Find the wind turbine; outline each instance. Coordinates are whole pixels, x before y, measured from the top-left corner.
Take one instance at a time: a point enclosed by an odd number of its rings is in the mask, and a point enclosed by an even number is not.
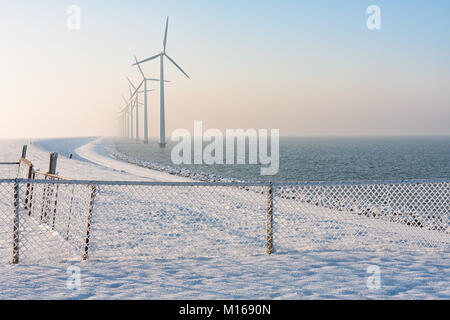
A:
[[[141,61],[136,61],[135,65],[139,65],[145,62],[153,60],[159,57],[160,59],[160,141],[159,143],[161,147],[165,147],[166,143],[165,134],[165,107],[164,84],[164,56],[173,64],[189,79],[191,79],[174,60],[168,56],[166,52],[167,36],[168,29],[169,17],[167,17],[164,37],[163,44],[163,51],[156,55]]]
[[[127,99],[122,95],[122,97],[126,104],[127,114],[127,121],[129,121],[130,126],[131,127],[127,128],[129,138],[133,139],[134,135],[133,132],[134,131],[133,126],[133,109],[132,100],[131,96],[129,101],[125,100]],[[130,88],[130,92],[131,94],[131,90]],[[128,109],[129,107],[129,111]]]
[[[118,112],[120,115],[115,119],[117,119],[119,123],[119,129],[121,138],[125,136],[126,127],[125,129],[126,123],[125,114],[125,110],[122,110],[119,106],[118,108]]]
[[[143,79],[137,88],[127,76],[128,81],[134,89],[135,90],[136,98],[135,107],[136,105],[136,139],[138,142],[139,138],[139,102],[138,97],[139,93],[144,93],[144,143],[148,145],[148,120],[147,97],[147,92],[155,91],[153,90],[147,90],[147,81],[159,81],[159,79],[147,78],[146,78],[139,65],[139,69],[143,77]],[[142,85],[143,83],[144,85],[144,90],[142,91],[138,91]],[[135,59],[137,61],[136,56]]]
[[[124,137],[128,137],[129,132],[128,127],[128,105],[120,111],[118,112],[122,114],[122,122],[123,120],[122,127],[122,134]]]
[[[139,141],[139,113],[138,98],[138,94],[136,94],[136,97],[132,107],[130,108],[136,108],[136,141]],[[127,79],[131,86],[136,90],[136,88],[129,78],[127,76]],[[130,100],[132,100],[131,96],[130,98]],[[130,94],[131,95],[131,91]]]

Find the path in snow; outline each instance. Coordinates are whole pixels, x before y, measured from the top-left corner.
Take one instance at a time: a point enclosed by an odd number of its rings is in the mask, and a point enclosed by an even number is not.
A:
[[[183,181],[192,181],[192,180],[141,167],[114,159],[106,152],[103,138],[89,138],[84,137],[80,138],[19,140],[0,140],[0,161],[17,161],[19,160],[23,144],[28,144],[28,149],[27,158],[32,161],[36,168],[43,171],[47,171],[50,152],[58,152],[59,156],[58,160],[57,171],[61,176],[72,179],[95,180],[138,181],[168,181],[172,182]],[[4,178],[15,178],[17,171],[16,166],[0,166],[0,175]],[[70,154],[73,154],[73,159],[68,158]]]
[[[136,179],[150,181],[187,182],[192,180],[162,172],[145,168],[129,163],[117,160],[110,156],[105,149],[105,138],[100,138],[92,137],[90,138],[73,138],[61,139],[39,140],[33,143],[37,147],[48,152],[58,152],[60,156],[68,158],[71,153],[74,159],[97,165],[104,169],[128,174],[131,181]],[[89,178],[93,180],[99,180],[96,176]]]
[[[76,149],[75,152],[81,157],[101,166],[129,173],[138,177],[143,177],[153,181],[185,182],[193,180],[186,178],[177,176],[162,172],[141,167],[114,159],[105,151],[104,138],[100,138],[96,140],[88,143]]]

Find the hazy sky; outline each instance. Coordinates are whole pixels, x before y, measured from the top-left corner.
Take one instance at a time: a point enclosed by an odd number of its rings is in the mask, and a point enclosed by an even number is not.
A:
[[[192,129],[194,120],[204,120],[204,128],[279,128],[282,135],[375,135],[410,134],[450,134],[450,1],[381,0],[361,1],[234,1],[186,1],[119,1],[103,0],[43,1],[1,0],[0,5],[0,138],[31,137],[56,137],[113,134],[117,132],[116,110],[123,105],[121,95],[128,92],[126,75],[136,81],[140,78],[136,67],[131,67],[134,53],[142,60],[161,51],[165,16],[170,16],[167,51],[193,79],[189,81],[171,65],[166,64],[166,78],[173,81],[166,88],[167,135],[177,128]],[[153,136],[159,133],[159,90],[150,94],[150,129]],[[81,30],[72,32],[66,27],[67,7],[74,4],[81,8]],[[371,3],[381,7],[381,30],[368,30],[366,9]],[[158,62],[145,63],[144,70],[149,77],[159,77]]]

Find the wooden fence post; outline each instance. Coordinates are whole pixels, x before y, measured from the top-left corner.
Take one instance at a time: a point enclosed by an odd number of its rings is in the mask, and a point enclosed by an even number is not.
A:
[[[58,153],[54,153],[56,152],[50,154],[49,170],[48,173],[51,174],[56,174],[56,170],[58,155]]]
[[[22,154],[21,158],[26,159],[27,151],[27,145],[23,145]]]
[[[19,204],[19,184],[15,181],[14,188],[14,207],[13,228],[13,252],[12,263],[14,264],[18,264],[19,262],[19,209],[20,211]]]
[[[89,251],[90,236],[91,222],[93,209],[94,201],[96,193],[96,187],[94,186],[90,186],[91,192],[89,207],[88,212],[87,227],[86,232],[86,236],[84,253],[82,259],[83,260],[87,260]]]
[[[266,242],[266,253],[271,255],[274,251],[273,244],[273,186],[272,182],[270,182],[268,190],[267,205],[267,221]]]

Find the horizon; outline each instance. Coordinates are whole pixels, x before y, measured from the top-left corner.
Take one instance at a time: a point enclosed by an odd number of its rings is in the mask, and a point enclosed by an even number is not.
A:
[[[404,135],[361,135],[284,135],[280,134],[280,138],[322,138],[326,139],[343,138],[357,139],[362,138],[427,138],[450,138],[450,134],[433,134],[411,135],[404,134]],[[83,138],[94,138],[121,139],[126,140],[131,143],[139,143],[142,141],[130,140],[122,136],[116,135],[76,135],[74,136],[61,136],[53,137],[49,136],[45,137],[45,136],[28,137],[4,138],[0,138],[1,141],[10,140],[33,140],[37,141],[54,140],[61,140]],[[154,141],[158,141],[159,136],[149,136],[149,140]],[[191,137],[193,140],[194,138],[192,135]]]

